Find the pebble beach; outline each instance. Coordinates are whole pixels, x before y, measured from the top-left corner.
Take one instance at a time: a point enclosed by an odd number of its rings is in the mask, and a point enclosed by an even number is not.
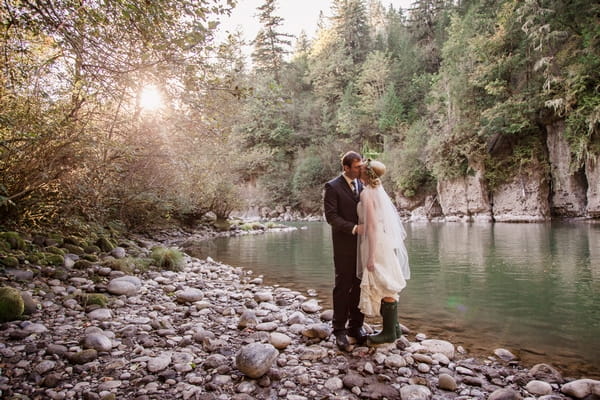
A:
[[[67,274],[60,277],[48,273],[48,267],[31,266],[5,270],[2,284],[19,290],[25,301],[25,317],[0,325],[0,397],[10,399],[406,399],[507,399],[600,399],[600,380],[565,377],[549,361],[525,369],[508,349],[490,349],[490,357],[474,357],[465,349],[441,338],[430,337],[403,327],[403,336],[395,342],[374,347],[356,346],[348,353],[337,349],[331,330],[332,309],[324,309],[312,291],[301,292],[280,286],[265,285],[263,279],[242,268],[184,255],[184,265],[177,271],[151,269],[129,273],[107,267],[106,260],[147,255],[154,244],[148,240],[133,240],[98,255],[99,261],[84,269],[75,268],[78,255],[66,254],[65,259]],[[367,330],[376,331],[379,327],[372,324]],[[104,301],[91,301],[99,295]]]

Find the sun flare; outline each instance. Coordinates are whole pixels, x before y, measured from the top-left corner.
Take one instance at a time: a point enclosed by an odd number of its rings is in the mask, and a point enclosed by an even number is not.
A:
[[[156,87],[151,85],[148,85],[143,88],[140,95],[140,106],[145,110],[150,110],[148,111],[156,110],[162,107],[162,98],[160,93]]]

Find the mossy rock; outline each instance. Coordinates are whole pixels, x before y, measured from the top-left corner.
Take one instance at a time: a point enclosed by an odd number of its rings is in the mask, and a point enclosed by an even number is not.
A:
[[[87,293],[80,296],[80,305],[86,307],[92,305],[97,305],[103,307],[108,304],[108,300],[107,296],[101,293]]]
[[[11,250],[11,247],[9,243],[3,240],[0,240],[0,251],[5,252],[9,252],[7,251]]]
[[[0,290],[0,322],[4,322],[16,320],[23,314],[24,310],[24,304],[23,299],[20,293],[17,289],[10,287],[2,287]]]
[[[84,259],[80,259],[76,261],[75,262],[73,266],[76,269],[82,270],[86,270],[92,267],[93,263],[90,261]]]
[[[1,264],[8,268],[17,268],[19,265],[19,261],[16,257],[10,256],[0,259],[0,264]]]
[[[101,237],[96,241],[96,245],[104,252],[109,252],[115,247],[114,245],[108,238],[104,237]]]
[[[93,262],[98,262],[99,259],[97,255],[93,254],[86,254],[82,256],[82,259],[89,261],[95,263]]]
[[[58,268],[53,271],[51,276],[55,279],[57,279],[61,281],[66,281],[69,277],[69,273],[63,268]]]
[[[56,266],[63,265],[64,263],[64,256],[58,254],[48,253],[41,253],[42,258],[40,259],[40,263],[44,265],[52,265]]]
[[[67,244],[73,245],[78,247],[82,247],[82,248],[86,246],[85,242],[80,238],[73,236],[68,236],[63,239],[63,247]]]
[[[63,250],[55,246],[49,246],[45,248],[45,251],[51,253],[55,254],[64,255],[65,253]]]
[[[99,246],[93,245],[89,245],[91,246],[87,246],[84,248],[84,252],[87,254],[97,254],[101,252],[102,251]]]
[[[231,225],[229,221],[227,220],[221,219],[217,219],[213,224],[214,228],[218,231],[223,232],[228,231],[231,229]]]
[[[62,246],[62,248],[66,249],[68,252],[74,254],[79,255],[81,256],[85,254],[85,253],[82,247],[68,243],[64,243]]]
[[[35,254],[31,253],[33,254],[28,254],[25,259],[31,264],[38,264],[40,261],[40,256],[37,254]]]
[[[1,233],[0,234],[0,238],[2,238],[5,242],[9,244],[11,249],[14,249],[23,250],[27,247],[25,242],[17,232],[3,232]]]
[[[136,267],[136,259],[129,257],[124,257],[126,258],[118,259],[110,258],[105,261],[103,265],[115,271],[120,271],[129,274],[133,273]]]

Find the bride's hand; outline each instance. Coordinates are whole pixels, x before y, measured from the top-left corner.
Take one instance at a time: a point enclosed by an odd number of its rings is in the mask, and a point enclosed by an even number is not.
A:
[[[367,264],[367,270],[372,271],[370,272],[374,271],[375,267],[374,262],[372,261],[368,261]]]

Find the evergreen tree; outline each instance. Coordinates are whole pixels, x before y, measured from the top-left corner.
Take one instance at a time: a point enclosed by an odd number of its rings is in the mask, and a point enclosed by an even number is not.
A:
[[[277,0],[265,0],[264,4],[258,7],[259,15],[258,13],[259,21],[262,26],[253,42],[254,48],[252,55],[253,61],[255,65],[255,71],[261,73],[272,73],[278,83],[283,66],[285,56],[290,53],[291,39],[292,35],[280,32],[279,29],[283,22],[283,18],[275,15],[276,5]]]
[[[354,65],[360,65],[365,59],[370,47],[370,28],[368,22],[368,17],[364,0],[334,0],[332,7],[334,13],[333,20],[333,28],[341,42],[346,54],[350,56]]]

